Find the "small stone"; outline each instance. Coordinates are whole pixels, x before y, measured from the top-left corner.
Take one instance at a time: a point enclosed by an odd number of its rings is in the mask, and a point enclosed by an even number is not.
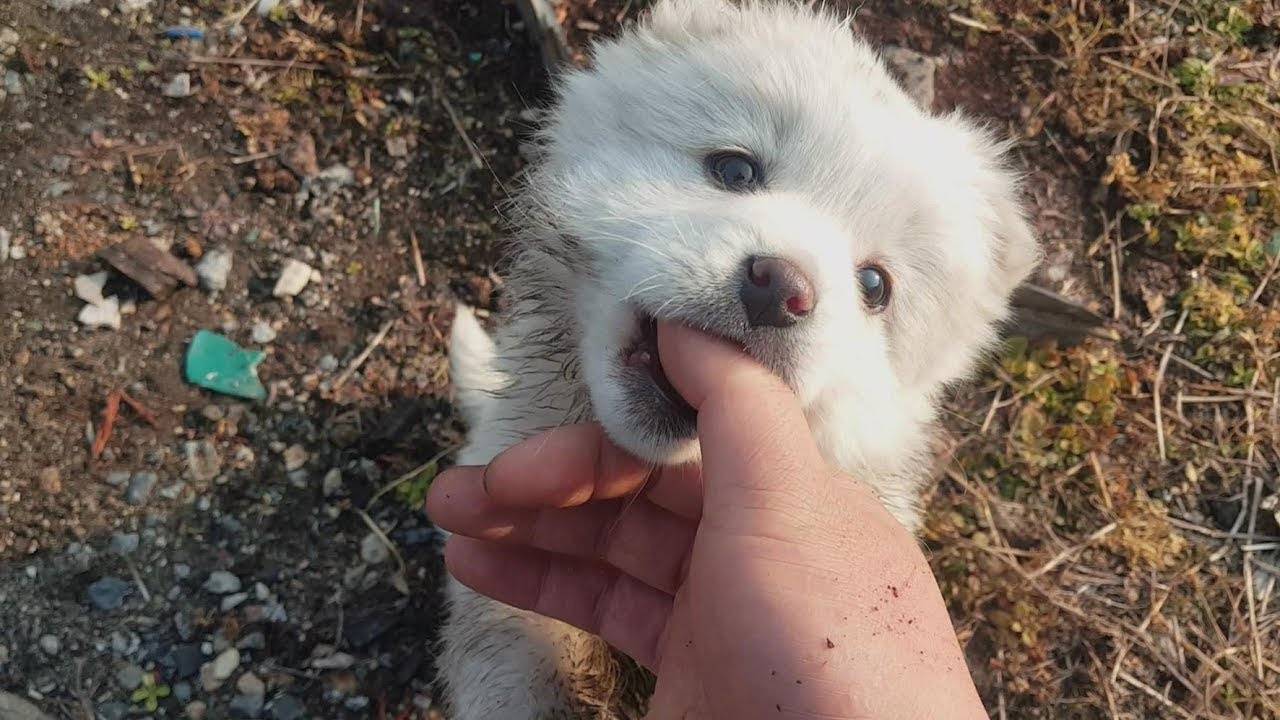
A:
[[[19,34],[11,28],[7,27],[0,27],[0,58],[5,58],[15,54],[20,40]]]
[[[47,634],[41,636],[38,641],[41,650],[47,655],[51,657],[58,655],[61,649],[61,645],[59,639],[55,636]]]
[[[96,305],[102,305],[107,301],[102,293],[109,276],[109,272],[103,271],[101,272],[77,276],[74,280],[73,284],[75,295],[84,302]]]
[[[286,471],[291,472],[302,468],[306,463],[309,457],[307,451],[300,445],[295,444],[285,449],[283,453],[283,459]]]
[[[937,69],[942,63],[938,58],[926,56],[907,48],[898,46],[884,46],[881,51],[881,55],[891,71],[898,79],[902,88],[919,106],[927,111],[932,111],[935,99],[935,80]]]
[[[39,486],[42,492],[51,495],[56,495],[60,493],[62,489],[62,481],[59,469],[56,467],[47,467],[40,471],[38,478]]]
[[[186,703],[190,701],[192,694],[192,688],[191,684],[185,681],[180,681],[173,684],[172,689],[173,696],[178,703]]]
[[[131,708],[129,704],[121,701],[116,701],[102,704],[98,706],[97,711],[99,720],[124,720],[129,714]]]
[[[310,664],[313,669],[322,670],[343,670],[352,667],[355,663],[355,658],[347,653],[338,652],[322,657],[313,659]]]
[[[184,644],[173,647],[172,656],[175,676],[180,679],[186,679],[194,677],[200,672],[201,666],[204,662],[204,654],[198,645],[192,644]]]
[[[13,70],[9,70],[5,72],[3,84],[5,90],[10,96],[22,95],[26,92],[21,74]]]
[[[302,291],[310,281],[314,270],[310,265],[295,259],[289,259],[283,267],[273,290],[273,296],[278,297],[293,297]]]
[[[276,331],[272,328],[270,324],[264,321],[256,322],[251,330],[251,338],[254,343],[259,344],[266,344],[275,340],[277,335]]]
[[[234,648],[229,648],[220,654],[212,661],[204,665],[201,670],[201,678],[205,690],[211,692],[218,689],[233,674],[240,664],[240,655],[238,650]]]
[[[377,534],[371,532],[364,537],[361,542],[360,553],[362,560],[372,565],[380,564],[388,560],[390,556],[390,552],[385,543]]]
[[[0,262],[7,260],[10,256],[11,243],[12,239],[12,234],[6,229],[0,226]]]
[[[191,95],[191,78],[189,73],[176,73],[162,91],[165,97],[177,99],[185,98]]]
[[[153,0],[118,0],[117,8],[121,14],[136,14],[146,9],[151,6]]]
[[[189,720],[204,720],[207,713],[207,706],[205,702],[201,701],[194,701],[187,705],[184,712]]]
[[[109,576],[101,579],[90,585],[87,590],[87,596],[90,603],[99,610],[110,611],[118,609],[122,606],[127,595],[131,592],[132,586],[120,578]]]
[[[225,595],[221,600],[220,607],[223,613],[228,612],[239,606],[248,599],[248,593],[242,592]]]
[[[305,705],[295,695],[283,694],[275,698],[267,709],[268,715],[274,720],[300,720],[306,713]]]
[[[206,591],[218,595],[225,595],[239,592],[242,587],[242,583],[240,579],[232,573],[220,570],[211,572],[203,587]]]
[[[158,476],[151,472],[141,472],[133,475],[125,492],[125,499],[128,504],[135,506],[140,506],[146,503],[158,481]]]
[[[266,689],[264,682],[251,672],[246,672],[240,676],[236,683],[236,688],[237,692],[245,696],[261,698],[265,696]]]
[[[336,357],[332,355],[324,355],[317,364],[320,371],[328,373],[337,370],[339,363]]]
[[[107,484],[118,487],[122,487],[128,483],[131,477],[131,473],[127,471],[112,471],[106,475],[105,481]]]
[[[231,713],[232,717],[247,720],[255,720],[261,716],[264,700],[263,696],[236,695],[229,704],[229,709]]]
[[[121,556],[128,556],[136,552],[140,544],[140,536],[136,533],[124,533],[118,532],[113,534],[109,546],[110,551],[115,554]]]
[[[102,304],[85,304],[77,316],[77,320],[82,324],[88,327],[98,327],[116,330],[120,328],[122,320],[119,302],[115,295],[105,299]]]
[[[201,409],[201,416],[211,422],[218,422],[222,420],[226,417],[226,413],[222,406],[214,404],[210,404]]]
[[[221,471],[222,461],[216,446],[208,440],[189,441],[184,444],[184,449],[190,478],[196,482],[208,482],[217,477]]]
[[[281,163],[300,178],[304,180],[316,176],[319,172],[314,139],[309,133],[302,133],[280,158]]]
[[[144,673],[142,669],[135,665],[129,664],[125,664],[120,667],[115,674],[116,681],[123,690],[127,691],[131,691],[137,688],[142,684]]]
[[[225,289],[233,262],[233,253],[227,248],[217,248],[206,253],[197,265],[195,269],[201,285],[208,291],[221,291]]]
[[[390,157],[397,158],[402,158],[407,156],[409,151],[407,139],[402,136],[395,136],[386,138],[385,145],[387,153]]]
[[[339,469],[333,468],[326,473],[322,481],[322,492],[325,497],[334,497],[340,495],[344,488],[342,473]]]
[[[259,631],[255,631],[245,635],[237,643],[237,648],[244,650],[264,650],[267,646],[265,634]]]

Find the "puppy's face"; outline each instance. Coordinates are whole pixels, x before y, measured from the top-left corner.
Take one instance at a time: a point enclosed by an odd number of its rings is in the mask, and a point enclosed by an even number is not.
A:
[[[1034,264],[1035,246],[1018,210],[1013,179],[1000,167],[997,147],[957,118],[935,118],[917,108],[892,81],[872,51],[837,21],[786,5],[729,6],[716,0],[666,0],[638,30],[597,49],[593,69],[566,77],[545,140],[545,157],[529,191],[554,228],[564,261],[572,266],[582,369],[596,414],[617,442],[655,463],[681,462],[696,454],[694,416],[665,381],[654,338],[654,318],[677,320],[739,343],[794,387],[824,448],[846,467],[878,467],[922,433],[940,387],[966,373],[1005,313],[1008,295]]]

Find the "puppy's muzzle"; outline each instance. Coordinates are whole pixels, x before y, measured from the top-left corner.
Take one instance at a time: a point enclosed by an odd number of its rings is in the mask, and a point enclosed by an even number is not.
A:
[[[783,328],[792,326],[803,321],[811,315],[817,303],[817,295],[812,281],[795,263],[780,257],[759,256],[751,258],[746,262],[739,293],[750,326]]]

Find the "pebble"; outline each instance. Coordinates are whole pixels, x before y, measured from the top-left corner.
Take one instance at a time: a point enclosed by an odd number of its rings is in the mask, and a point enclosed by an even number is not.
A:
[[[3,82],[5,91],[10,95],[20,95],[24,94],[25,90],[21,74],[13,70],[9,70],[5,73]]]
[[[123,690],[127,691],[131,691],[137,688],[142,684],[144,673],[142,669],[135,665],[131,664],[125,664],[120,667],[115,674],[116,681]]]
[[[242,592],[230,594],[223,597],[220,604],[220,608],[224,613],[234,609],[243,603],[248,599],[248,593]]]
[[[186,703],[190,701],[192,694],[192,688],[191,684],[185,681],[180,681],[173,684],[172,689],[173,696],[178,703]]]
[[[221,457],[215,445],[206,439],[199,441],[189,441],[184,444],[184,448],[189,474],[192,480],[196,482],[208,482],[217,477],[221,471],[222,463]]]
[[[88,327],[98,327],[118,330],[121,325],[121,312],[119,302],[115,295],[105,299],[102,304],[85,304],[77,316],[77,321]]]
[[[128,582],[113,576],[109,576],[96,581],[87,588],[87,596],[90,603],[99,610],[112,611],[120,608],[123,604],[126,597],[131,591],[132,587]]]
[[[158,481],[158,476],[152,472],[141,472],[133,475],[125,492],[125,499],[128,504],[135,506],[140,506],[146,503]]]
[[[341,670],[349,668],[355,664],[355,658],[347,653],[337,652],[326,656],[313,659],[310,664],[313,669],[322,670]]]
[[[62,489],[62,481],[59,469],[56,467],[47,467],[40,471],[38,478],[39,486],[42,492],[51,495],[56,495],[60,493]]]
[[[267,646],[265,634],[259,631],[255,631],[247,634],[237,642],[237,648],[244,650],[265,650]]]
[[[221,291],[225,289],[233,262],[233,254],[229,249],[217,248],[206,253],[197,265],[195,269],[201,285],[208,291]]]
[[[186,679],[194,677],[200,672],[201,667],[204,663],[204,654],[199,646],[194,644],[184,644],[175,646],[172,651],[172,656],[175,676],[180,679]]]
[[[218,570],[211,573],[203,586],[205,590],[213,594],[222,595],[237,593],[242,589],[242,581],[236,576],[230,572]]]
[[[58,655],[61,649],[61,645],[59,640],[56,636],[45,634],[40,637],[38,641],[41,650],[47,655],[51,657]]]
[[[148,8],[152,4],[153,0],[118,0],[117,8],[121,14],[132,14],[140,12]]]
[[[926,111],[932,110],[935,99],[935,77],[941,62],[938,58],[923,55],[908,48],[888,45],[881,48],[881,55],[885,62],[900,81],[903,90]]]
[[[236,695],[229,704],[229,709],[232,717],[248,720],[254,720],[260,717],[263,707],[264,700],[263,696]]]
[[[277,336],[276,331],[266,321],[260,321],[255,323],[251,330],[251,338],[254,343],[259,344],[266,344],[275,340]]]
[[[98,717],[102,720],[124,720],[129,714],[131,708],[129,704],[121,701],[116,701],[102,704],[98,706]]]
[[[339,366],[339,360],[334,356],[330,354],[322,357],[318,364],[318,369],[323,372],[329,373],[337,370]]]
[[[118,487],[122,487],[127,484],[131,476],[131,473],[127,471],[112,471],[106,475],[105,481],[107,484]]]
[[[185,714],[189,720],[204,720],[207,713],[207,706],[205,702],[201,701],[194,701],[187,705],[185,709]]]
[[[203,686],[205,690],[211,692],[218,689],[234,672],[240,663],[240,655],[238,650],[234,648],[229,648],[220,654],[212,661],[203,666],[200,673]]]
[[[10,27],[0,27],[0,58],[7,57],[14,54],[20,41],[20,35]]]
[[[162,91],[165,97],[178,99],[185,98],[191,95],[191,78],[189,73],[176,73]]]
[[[73,287],[76,297],[87,303],[99,306],[107,301],[102,293],[109,276],[109,272],[103,271],[101,272],[77,276],[73,282]]]
[[[260,699],[264,697],[266,690],[264,682],[251,672],[246,672],[240,676],[236,683],[236,691],[242,695],[252,697],[256,697]]]
[[[278,297],[293,297],[302,291],[310,281],[314,272],[312,267],[306,263],[295,259],[289,259],[283,267],[273,290],[273,296]]]
[[[322,481],[322,492],[325,497],[334,497],[341,494],[344,487],[342,474],[339,469],[333,468],[326,473]]]
[[[373,565],[380,564],[387,561],[390,557],[390,553],[385,542],[375,533],[370,532],[362,539],[360,549],[360,556],[365,562]]]
[[[274,699],[267,709],[268,715],[274,720],[300,720],[306,713],[305,705],[295,696],[287,694],[282,694]]]
[[[6,260],[10,257],[10,252],[12,237],[11,233],[6,229],[0,226],[0,263]]]
[[[285,449],[282,453],[286,471],[291,472],[302,468],[306,463],[309,457],[307,451],[300,445],[295,444]]]
[[[136,533],[127,533],[117,532],[112,535],[109,546],[110,551],[117,555],[124,556],[128,556],[134,553],[139,548],[140,542],[140,536]]]

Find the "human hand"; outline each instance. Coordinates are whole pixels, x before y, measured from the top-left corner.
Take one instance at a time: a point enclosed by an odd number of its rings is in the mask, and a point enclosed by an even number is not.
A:
[[[890,516],[866,486],[827,467],[812,439],[802,410],[790,390],[763,368],[727,344],[678,326],[659,328],[659,347],[668,379],[697,412],[702,466],[653,469],[612,444],[597,424],[575,425],[552,430],[507,450],[486,467],[457,467],[439,476],[428,493],[428,513],[437,524],[452,532],[445,555],[450,572],[461,582],[497,600],[558,619],[597,634],[657,673],[650,718],[738,718],[798,716],[830,718],[985,718],[931,570],[911,535]]]

